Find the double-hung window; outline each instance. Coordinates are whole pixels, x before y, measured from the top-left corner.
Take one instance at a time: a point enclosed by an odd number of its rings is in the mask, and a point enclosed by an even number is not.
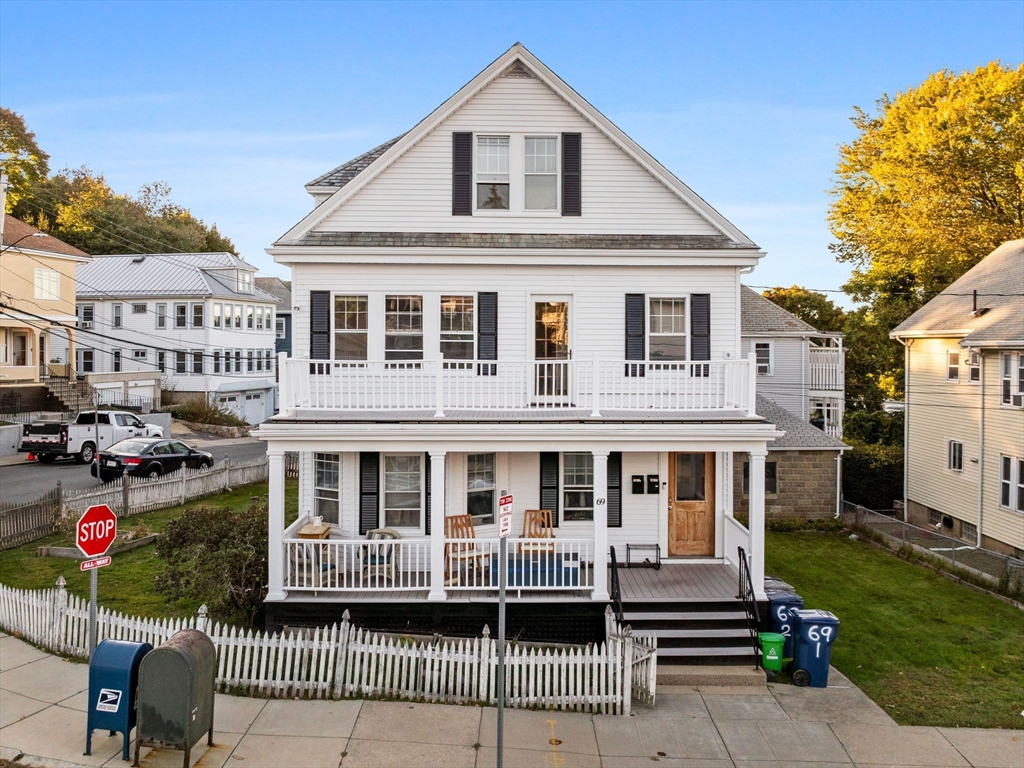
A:
[[[256,330],[262,330],[264,326],[264,307],[260,306],[256,308]]]
[[[174,304],[175,316],[175,328],[182,329],[187,328],[187,316],[188,308],[186,304]]]
[[[204,370],[203,364],[204,362],[204,353],[200,350],[194,350],[192,353],[192,374],[203,374]]]
[[[336,454],[314,453],[315,472],[314,505],[314,514],[323,517],[325,522],[335,524],[339,522],[340,461],[340,456]]]
[[[122,351],[119,349],[114,349],[112,352],[112,371],[116,373],[122,371]]]
[[[175,374],[187,374],[187,365],[186,352],[183,350],[175,350]]]
[[[755,342],[754,347],[757,375],[773,375],[773,344],[769,341],[764,342]]]
[[[999,502],[1001,507],[1015,510],[1024,513],[1024,458],[1001,455],[1000,460],[999,485]]]
[[[254,329],[254,306],[246,306],[246,328],[250,330]]]
[[[980,383],[981,379],[981,356],[979,351],[970,351],[968,357],[968,365],[969,379],[970,383]]]
[[[951,440],[948,443],[948,469],[958,472],[963,472],[963,444],[961,441]]]
[[[242,329],[242,316],[243,306],[239,304],[233,305],[234,319],[234,329]]]
[[[367,360],[368,297],[364,295],[346,295],[334,297],[335,339],[334,358],[340,360]],[[283,339],[283,322],[279,317],[278,322],[282,324],[278,337]]]
[[[167,329],[167,303],[157,303],[155,306],[155,324],[156,329]]]
[[[385,360],[423,360],[423,327],[422,296],[402,295],[386,296],[385,327]]]
[[[687,359],[687,331],[686,298],[651,298],[649,302],[649,320],[648,359],[652,361],[674,361]]]
[[[234,349],[234,373],[242,373],[242,351],[239,349]]]
[[[192,304],[192,326],[198,328],[204,326],[204,304],[200,303]]]
[[[957,382],[959,381],[959,373],[960,353],[957,351],[949,351],[947,354],[947,364],[946,381]]]
[[[265,352],[265,369],[267,373],[273,372],[273,351],[268,348]]]
[[[424,496],[423,498],[423,454],[401,455],[385,455],[383,464],[384,482],[384,495],[383,526],[389,528],[421,529]]]
[[[112,328],[121,328],[123,324],[123,304],[117,303],[112,305]]]
[[[250,348],[247,352],[247,372],[251,374],[254,370],[254,351]]]
[[[475,335],[474,296],[440,296],[440,350],[446,360],[474,360]]]
[[[563,496],[563,521],[588,521],[593,519],[593,454],[588,452],[562,454],[563,468],[562,476],[563,482],[562,492]]]
[[[277,339],[283,339],[286,337],[285,328],[285,322],[284,318],[278,317],[276,321],[275,334]]]
[[[496,486],[495,453],[486,454],[467,454],[467,511],[473,518],[475,525],[482,525],[494,523],[494,510]]]
[[[510,206],[509,163],[509,155],[510,141],[508,136],[478,136],[476,147],[476,209],[481,210],[508,210]]]
[[[252,273],[244,270],[237,270],[237,291],[240,293],[251,294],[253,291],[253,277]]]
[[[221,350],[214,350],[212,354],[213,368],[213,373],[218,374],[221,372]]]
[[[166,353],[163,351],[157,351],[156,355],[157,359],[157,368],[159,372],[164,373],[166,372]]]
[[[81,322],[80,327],[85,328],[92,328],[94,323],[95,310],[93,304],[88,304],[84,305],[78,305],[78,314]]]
[[[213,306],[213,328],[221,328],[222,324],[223,304],[219,303],[215,303]]]
[[[41,300],[60,300],[60,273],[55,270],[36,268],[34,271],[34,298]]]
[[[1024,352],[1016,352],[1016,370],[1014,366],[1014,353],[1004,352],[1001,356],[1001,379],[1000,384],[1001,402],[1006,405],[1010,405],[1019,407],[1024,405]]]
[[[558,207],[558,139],[554,137],[526,137],[524,159],[524,209],[529,211],[544,210],[556,211]]]

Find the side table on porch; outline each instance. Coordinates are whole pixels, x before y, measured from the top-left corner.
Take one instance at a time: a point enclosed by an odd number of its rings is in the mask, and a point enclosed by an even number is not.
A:
[[[298,530],[297,535],[299,539],[325,540],[329,539],[331,531],[331,524],[327,523],[316,524],[312,523],[308,523]],[[330,570],[330,563],[325,563],[324,558],[327,553],[325,544],[316,548],[317,558],[316,563],[319,574],[319,578],[323,579],[326,572]],[[318,591],[314,591],[315,596]]]

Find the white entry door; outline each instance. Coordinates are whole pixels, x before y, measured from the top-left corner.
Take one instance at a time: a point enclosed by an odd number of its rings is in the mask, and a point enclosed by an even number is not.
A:
[[[250,425],[255,425],[261,423],[264,419],[265,412],[264,397],[262,393],[251,393],[245,395],[245,404],[244,417]]]

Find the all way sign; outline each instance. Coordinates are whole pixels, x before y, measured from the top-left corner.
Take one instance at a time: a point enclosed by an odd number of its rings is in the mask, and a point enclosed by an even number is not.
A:
[[[94,559],[82,561],[80,565],[80,570],[83,571],[91,570],[108,565],[112,562],[112,558],[108,555],[103,557],[95,558]]]

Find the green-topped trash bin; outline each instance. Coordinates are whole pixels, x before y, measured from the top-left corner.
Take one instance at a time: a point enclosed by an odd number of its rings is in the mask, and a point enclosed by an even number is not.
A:
[[[762,653],[762,665],[764,669],[776,672],[782,671],[782,662],[783,648],[785,641],[785,636],[781,634],[773,632],[761,632],[759,637]]]

